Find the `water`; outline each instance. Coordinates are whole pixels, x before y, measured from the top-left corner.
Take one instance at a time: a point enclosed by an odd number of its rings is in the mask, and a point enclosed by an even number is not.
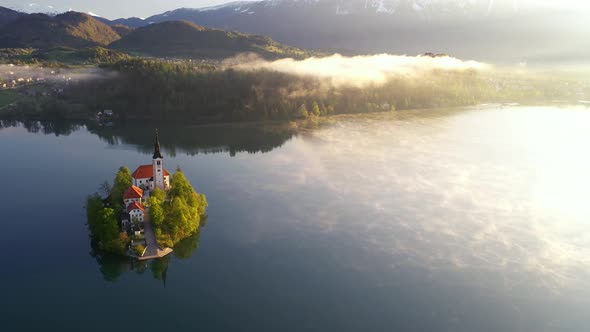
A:
[[[207,194],[210,205],[206,226],[176,249],[175,256],[143,265],[101,256],[92,251],[85,223],[84,199],[123,164],[133,168],[151,159],[153,124],[123,127],[73,126],[61,123],[4,123],[0,133],[0,152],[4,187],[0,192],[2,238],[0,319],[4,330],[91,330],[328,331],[586,331],[590,309],[590,205],[588,201],[590,158],[586,149],[590,138],[590,113],[585,108],[502,107],[473,109],[416,111],[331,118],[319,124],[160,128],[166,167],[171,171],[180,165],[197,190]]]

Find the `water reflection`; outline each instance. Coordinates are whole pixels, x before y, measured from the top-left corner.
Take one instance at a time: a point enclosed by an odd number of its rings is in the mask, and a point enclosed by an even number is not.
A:
[[[21,121],[13,120],[0,120],[0,130],[4,128],[18,127],[22,127],[31,133],[41,133],[47,135],[64,136],[68,136],[82,128],[83,124],[79,122],[69,121],[71,120],[54,119],[56,120],[25,120]]]
[[[22,127],[31,133],[42,133],[47,135],[66,136],[84,128],[110,145],[131,145],[136,147],[139,152],[149,154],[152,150],[152,131],[145,128],[158,127],[162,137],[167,138],[161,142],[168,155],[174,158],[179,152],[190,155],[213,153],[229,153],[231,157],[241,152],[254,153],[265,153],[279,147],[296,135],[301,127],[309,128],[316,126],[314,122],[305,123],[259,124],[236,124],[201,126],[166,125],[150,123],[119,124],[107,125],[95,122],[79,122],[55,119],[56,120],[28,121],[4,120],[0,121],[0,128]]]
[[[530,331],[587,331],[590,282],[590,214],[585,193],[590,185],[590,160],[585,153],[590,131],[590,114],[585,109],[519,108],[419,111],[330,118],[320,130],[297,131],[297,136],[270,153],[230,158],[227,147],[218,155],[185,156],[178,151],[199,153],[237,141],[220,135],[212,144],[197,142],[199,127],[167,131],[178,154],[177,160],[213,203],[208,211],[212,221],[202,234],[181,242],[167,260],[140,263],[87,254],[87,231],[73,208],[126,158],[145,161],[146,156],[129,150],[144,150],[141,131],[133,135],[120,128],[95,128],[113,144],[133,144],[112,150],[83,128],[66,140],[25,134],[24,129],[0,131],[0,148],[11,160],[6,167],[4,200],[12,203],[3,208],[6,233],[3,244],[19,255],[5,257],[13,267],[3,278],[12,278],[6,306],[1,308],[10,317],[23,317],[32,310],[30,298],[35,298],[35,311],[48,322],[66,321],[74,315],[92,321],[96,312],[106,317],[134,308],[140,313],[150,312],[154,303],[166,303],[161,314],[173,317],[179,328],[194,328],[196,317],[206,330],[310,330],[309,321],[320,331]],[[50,248],[61,260],[48,266],[37,260],[38,248]],[[147,329],[162,330],[168,328],[166,319],[145,316]],[[32,191],[41,198],[34,203],[38,209],[30,209],[30,203],[13,197],[29,197]],[[31,171],[40,159],[44,165],[43,172]],[[145,288],[144,280],[168,286]],[[96,328],[107,329],[112,322],[103,319]],[[138,328],[137,320],[129,320],[125,328]],[[56,299],[72,299],[67,303],[56,305]],[[113,281],[106,287],[101,279]],[[270,324],[259,328],[261,320]]]
[[[180,259],[187,259],[191,258],[198,248],[200,239],[201,229],[206,225],[203,223],[198,231],[191,236],[183,240],[176,245],[172,254],[162,258],[146,261],[139,261],[128,258],[102,252],[97,248],[96,243],[92,242],[92,248],[90,255],[95,259],[98,264],[100,273],[105,281],[112,282],[118,281],[123,274],[132,273],[140,275],[145,274],[149,269],[154,279],[162,281],[163,285],[166,286],[166,278],[169,266],[173,257]]]

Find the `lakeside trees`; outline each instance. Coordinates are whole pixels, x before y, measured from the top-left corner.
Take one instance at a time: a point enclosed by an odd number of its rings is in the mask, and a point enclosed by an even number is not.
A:
[[[102,199],[98,194],[87,197],[87,210],[88,226],[92,236],[101,250],[111,253],[121,255],[125,255],[129,240],[126,232],[120,232],[120,228],[118,220],[118,216],[113,208],[105,207]]]
[[[110,204],[117,214],[120,215],[124,207],[123,204],[123,196],[125,192],[132,184],[132,178],[130,169],[122,165],[119,169],[114,180],[114,183],[109,198]]]
[[[91,235],[98,245],[99,249],[109,253],[120,255],[125,255],[129,242],[129,238],[126,232],[122,232],[119,221],[123,208],[123,197],[125,190],[131,186],[132,180],[130,170],[126,167],[120,167],[116,175],[112,189],[106,180],[100,187],[100,190],[109,193],[108,197],[103,200],[98,193],[87,198],[87,213],[88,225]]]
[[[432,71],[416,77],[389,77],[383,84],[333,84],[330,80],[317,77],[296,75],[261,69],[248,71],[236,70],[229,68],[217,68],[212,65],[196,65],[189,62],[175,63],[141,59],[130,59],[103,66],[105,69],[118,73],[102,79],[81,82],[65,92],[63,99],[77,105],[85,105],[90,110],[111,109],[123,119],[155,119],[163,121],[226,122],[272,120],[288,120],[333,114],[387,111],[394,109],[424,108],[447,106],[468,105],[500,98],[501,94],[490,80],[475,71]]]
[[[412,75],[390,75],[381,83],[343,82],[335,83],[329,78],[314,76],[305,76],[264,69],[241,70],[209,63],[181,62],[135,58],[125,58],[119,61],[100,65],[104,70],[102,78],[77,81],[57,89],[59,93],[46,96],[27,96],[18,102],[18,107],[0,113],[0,117],[37,119],[52,118],[85,119],[101,110],[113,110],[119,120],[151,119],[161,122],[182,122],[202,123],[279,120],[290,120],[336,114],[374,112],[420,108],[464,106],[487,102],[531,102],[561,98],[579,98],[572,86],[582,87],[573,80],[550,77],[531,77],[519,74],[484,72],[473,70],[428,70]]]
[[[205,195],[197,193],[192,186],[181,170],[179,168],[173,175],[171,181],[171,189],[167,195],[162,189],[154,189],[148,201],[150,218],[155,229],[156,235],[160,244],[168,246],[173,246],[183,239],[197,232],[201,224],[201,218],[205,215],[208,204]]]

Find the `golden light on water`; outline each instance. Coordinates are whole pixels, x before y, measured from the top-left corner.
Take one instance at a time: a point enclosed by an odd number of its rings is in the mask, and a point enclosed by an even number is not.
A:
[[[308,217],[315,226],[323,227],[327,232],[348,229],[360,240],[365,241],[367,250],[387,253],[395,261],[411,262],[428,269],[451,268],[485,276],[486,284],[509,289],[522,286],[524,275],[528,286],[554,294],[566,292],[571,295],[586,285],[585,277],[590,276],[590,205],[587,198],[590,185],[590,156],[584,151],[590,139],[590,113],[586,108],[528,107],[494,107],[468,110],[400,112],[393,114],[340,118],[334,126],[313,132],[299,144],[289,146],[297,152],[274,156],[275,169],[281,176],[296,180],[291,186],[306,186],[310,184],[334,193],[341,200],[360,203],[366,214],[360,224],[332,218],[323,214]],[[336,202],[323,202],[323,210],[341,209]],[[302,164],[291,155],[305,155],[306,162]]]
[[[590,155],[588,148],[590,129],[590,111],[584,108],[579,109],[557,110],[537,109],[532,123],[530,118],[518,120],[519,128],[524,131],[521,135],[523,142],[527,147],[527,156],[534,167],[534,174],[531,191],[532,201],[541,214],[549,214],[562,220],[590,223]]]

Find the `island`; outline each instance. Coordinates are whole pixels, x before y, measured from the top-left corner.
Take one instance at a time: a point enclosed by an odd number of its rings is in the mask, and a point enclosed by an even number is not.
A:
[[[196,233],[205,217],[208,204],[206,196],[196,191],[179,167],[172,176],[164,166],[164,159],[161,152],[158,131],[156,130],[152,163],[138,166],[133,173],[125,165],[119,168],[112,186],[106,181],[100,186],[104,197],[99,192],[87,197],[87,210],[88,224],[94,248],[104,252],[144,260],[163,257],[171,253],[174,245]]]

